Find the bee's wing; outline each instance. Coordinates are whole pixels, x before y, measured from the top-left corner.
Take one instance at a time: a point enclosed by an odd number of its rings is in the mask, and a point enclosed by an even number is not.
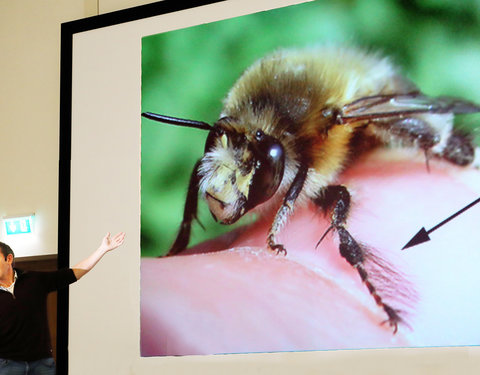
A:
[[[382,119],[392,117],[407,117],[411,114],[429,113],[440,114],[448,113],[463,114],[480,112],[480,105],[461,99],[450,97],[428,97],[418,92],[406,94],[378,95],[361,98],[344,106],[343,112],[340,116],[343,123],[347,123],[365,120],[373,120]]]

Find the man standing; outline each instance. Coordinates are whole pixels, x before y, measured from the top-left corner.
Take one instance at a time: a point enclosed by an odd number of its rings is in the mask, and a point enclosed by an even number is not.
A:
[[[48,327],[46,301],[48,293],[65,287],[78,280],[91,270],[106,253],[120,246],[124,242],[125,233],[119,233],[112,238],[109,232],[103,239],[101,244],[95,252],[72,268],[49,272],[23,272],[14,268],[14,251],[6,244],[0,241],[0,375],[32,374],[45,375],[55,375],[55,364],[53,358]]]

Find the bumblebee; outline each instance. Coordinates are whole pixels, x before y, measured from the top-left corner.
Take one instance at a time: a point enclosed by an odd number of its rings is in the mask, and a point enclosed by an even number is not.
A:
[[[378,306],[383,309],[394,332],[403,320],[398,310],[385,303],[365,267],[366,251],[348,231],[347,220],[352,198],[347,187],[336,183],[338,175],[365,153],[377,147],[411,147],[425,153],[428,168],[428,160],[433,157],[445,159],[454,164],[464,166],[475,161],[475,147],[470,136],[453,129],[453,115],[480,112],[480,106],[465,100],[449,97],[430,97],[422,94],[416,86],[400,74],[398,68],[386,57],[353,48],[324,47],[305,50],[279,50],[257,61],[242,74],[227,94],[219,119],[212,126],[204,122],[178,118],[146,112],[142,116],[162,123],[198,128],[208,131],[204,155],[196,164],[190,178],[183,219],[176,239],[169,251],[169,255],[177,254],[187,247],[192,223],[196,216],[199,191],[206,201],[214,218],[224,224],[231,224],[250,211],[277,210],[266,240],[267,246],[276,253],[286,253],[286,248],[275,239],[296,206],[311,201],[330,216],[330,226],[320,239],[333,229],[338,237],[340,254],[356,270]]]

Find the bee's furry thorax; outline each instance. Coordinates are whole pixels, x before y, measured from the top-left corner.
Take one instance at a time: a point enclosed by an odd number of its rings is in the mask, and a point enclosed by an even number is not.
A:
[[[300,163],[308,163],[312,169],[308,176],[318,190],[318,185],[324,186],[333,181],[349,160],[349,146],[356,129],[352,126],[327,130],[330,125],[329,119],[324,117],[324,110],[332,107],[340,108],[345,104],[359,98],[375,94],[404,93],[414,90],[415,86],[400,75],[397,68],[387,58],[350,48],[327,47],[303,50],[280,50],[257,61],[243,73],[226,96],[221,117],[233,118],[237,125],[237,130],[248,134],[258,129],[279,139],[285,146],[288,165],[294,168]],[[287,167],[283,187],[287,186],[292,182],[294,172]]]

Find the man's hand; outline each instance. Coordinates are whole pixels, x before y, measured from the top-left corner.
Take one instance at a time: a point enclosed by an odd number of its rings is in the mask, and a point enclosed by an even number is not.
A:
[[[107,233],[103,239],[99,249],[105,253],[115,249],[123,244],[125,237],[125,233],[123,232],[119,232],[112,238],[110,234],[111,233]]]
[[[98,247],[96,251],[86,258],[78,263],[72,268],[77,279],[78,280],[91,270],[100,260],[106,253],[118,247],[124,243],[125,233],[121,232],[111,238],[110,233],[107,233],[103,239],[100,246]]]

